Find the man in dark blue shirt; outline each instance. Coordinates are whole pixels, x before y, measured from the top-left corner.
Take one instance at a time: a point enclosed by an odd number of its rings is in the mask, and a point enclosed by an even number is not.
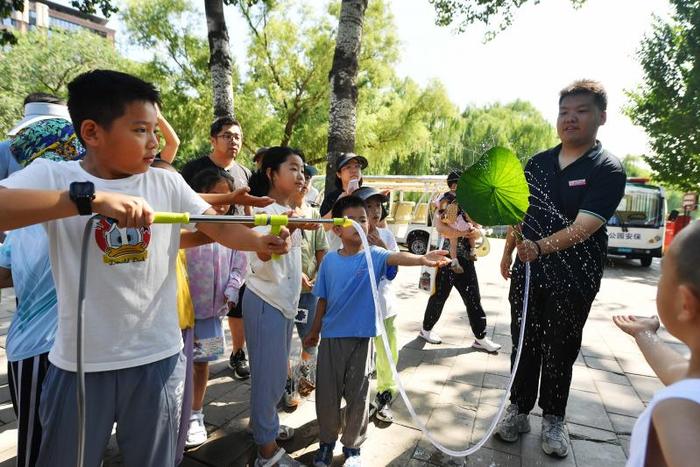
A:
[[[560,92],[557,131],[562,144],[534,156],[528,163],[525,170],[530,190],[530,205],[520,230],[525,240],[516,244],[516,236],[509,232],[500,271],[505,278],[512,277],[509,299],[511,304],[512,362],[517,348],[523,304],[526,262],[531,264],[530,294],[525,333],[520,362],[511,393],[511,404],[499,426],[498,435],[505,441],[516,442],[520,433],[530,431],[528,416],[538,398],[543,413],[542,428],[542,448],[547,454],[563,457],[568,454],[570,442],[565,427],[565,413],[574,363],[580,350],[583,329],[593,301],[600,287],[607,247],[606,221],[613,215],[624,194],[626,176],[620,161],[604,149],[596,138],[598,129],[606,120],[607,97],[601,83],[581,79]],[[517,247],[517,258],[511,273],[512,253]]]

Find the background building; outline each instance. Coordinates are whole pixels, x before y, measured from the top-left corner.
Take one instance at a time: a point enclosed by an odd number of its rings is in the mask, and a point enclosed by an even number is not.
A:
[[[0,28],[20,32],[26,32],[38,27],[52,30],[69,31],[86,30],[100,35],[113,41],[115,30],[106,27],[107,19],[84,13],[74,8],[54,2],[41,0],[33,1],[25,0],[23,11],[13,11],[10,16],[0,20]]]

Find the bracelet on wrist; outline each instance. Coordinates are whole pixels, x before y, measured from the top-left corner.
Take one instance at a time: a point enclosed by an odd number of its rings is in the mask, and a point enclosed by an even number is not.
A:
[[[537,250],[537,256],[538,258],[542,256],[542,253],[540,245],[536,242],[538,241],[533,241],[533,243],[535,246]]]

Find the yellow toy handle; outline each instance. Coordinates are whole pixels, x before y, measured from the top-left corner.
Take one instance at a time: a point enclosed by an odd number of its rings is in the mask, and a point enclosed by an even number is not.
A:
[[[333,218],[333,225],[337,226],[346,227],[352,227],[352,220],[351,220],[346,217],[342,217],[344,218]]]
[[[154,215],[154,223],[163,224],[188,224],[189,222],[190,214],[186,212],[185,213],[165,212],[155,212]]]

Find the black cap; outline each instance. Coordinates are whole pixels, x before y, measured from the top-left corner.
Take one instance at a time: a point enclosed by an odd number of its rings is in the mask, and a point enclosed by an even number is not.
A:
[[[343,166],[344,166],[352,160],[357,160],[358,163],[360,163],[361,168],[364,169],[368,166],[368,162],[366,158],[353,153],[344,153],[338,158],[337,167],[337,171],[341,170]]]
[[[462,174],[462,172],[460,171],[454,170],[456,171],[451,171],[448,175],[447,180],[448,184],[455,182],[459,182],[458,181]]]
[[[352,193],[353,196],[356,196],[365,201],[375,196],[379,196],[382,203],[390,201],[388,197],[374,188],[368,186],[364,186],[359,188]]]
[[[312,177],[318,174],[318,170],[314,167],[308,164],[304,164],[304,175]]]

